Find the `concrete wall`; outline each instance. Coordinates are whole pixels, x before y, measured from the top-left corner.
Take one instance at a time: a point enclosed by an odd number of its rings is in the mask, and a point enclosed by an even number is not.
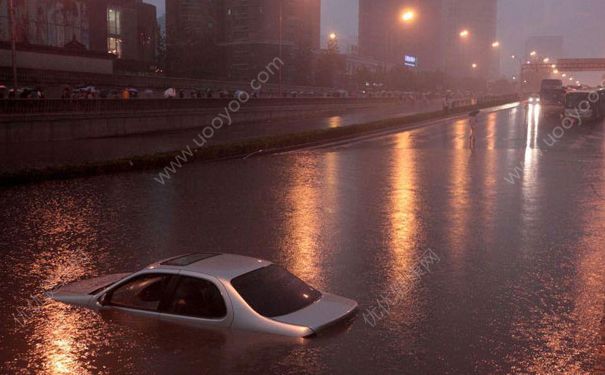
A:
[[[203,127],[208,125],[220,113],[225,113],[224,108],[209,108],[172,111],[166,110],[132,112],[32,114],[0,116],[0,143],[21,143],[79,139],[101,137],[117,136]],[[401,106],[400,102],[392,101],[380,102],[344,101],[339,104],[332,102],[325,104],[308,104],[271,106],[265,103],[257,104],[250,102],[243,105],[239,111],[230,113],[233,123],[260,122],[291,118],[299,119],[333,115],[355,111],[364,111]]]

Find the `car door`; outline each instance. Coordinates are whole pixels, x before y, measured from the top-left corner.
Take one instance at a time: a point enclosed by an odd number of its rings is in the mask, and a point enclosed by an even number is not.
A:
[[[197,274],[182,272],[178,277],[171,295],[167,298],[165,306],[162,308],[161,319],[181,324],[203,327],[229,327],[233,319],[233,314],[230,300],[225,289],[219,281],[214,278],[202,276]]]
[[[99,303],[106,309],[111,309],[123,311],[139,315],[150,317],[160,318],[160,311],[177,274],[154,272],[156,273],[145,273],[133,276],[113,288],[100,298]]]

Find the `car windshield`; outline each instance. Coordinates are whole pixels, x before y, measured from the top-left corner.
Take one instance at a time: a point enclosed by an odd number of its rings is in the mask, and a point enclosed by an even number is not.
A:
[[[254,310],[265,317],[275,317],[289,314],[304,308],[316,301],[321,297],[321,293],[284,269],[275,265],[265,267],[240,276],[232,280],[231,283],[237,291]]]

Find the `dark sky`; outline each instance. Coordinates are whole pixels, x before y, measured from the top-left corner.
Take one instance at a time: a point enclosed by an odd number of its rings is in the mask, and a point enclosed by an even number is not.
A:
[[[605,0],[499,0],[499,11],[498,30],[499,38],[502,44],[502,67],[503,73],[512,74],[514,66],[510,61],[510,55],[522,53],[528,36],[535,35],[562,35],[566,38],[564,48],[567,55],[571,57],[605,57],[605,32],[601,30],[602,19],[605,15]],[[339,35],[343,51],[347,51],[347,46],[356,43],[357,33],[357,12],[358,0],[322,0],[322,33],[324,41],[329,33],[334,32]],[[158,6],[158,15],[164,14],[164,0],[144,0]]]

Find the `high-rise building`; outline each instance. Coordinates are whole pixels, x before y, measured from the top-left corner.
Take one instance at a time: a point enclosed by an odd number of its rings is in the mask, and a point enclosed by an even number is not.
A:
[[[284,82],[295,83],[309,82],[311,75],[310,69],[313,49],[319,49],[320,17],[320,0],[225,0],[225,34],[224,43],[227,53],[228,77],[237,80],[248,80],[256,76],[266,65],[277,57],[283,59],[284,65],[280,73]]]
[[[224,51],[219,44],[223,39],[224,15],[223,0],[166,0],[166,32],[167,68],[169,73],[175,75],[186,75],[204,78],[215,78],[224,74]]]
[[[246,80],[254,78],[270,62],[279,56],[284,62],[284,66],[280,73],[285,83],[302,83],[308,81],[311,76],[310,68],[313,49],[318,49],[320,40],[320,0],[167,0],[167,42],[170,71],[174,73],[217,78],[221,77],[237,80]]]
[[[90,27],[90,50],[114,54],[120,60],[130,62],[130,66],[135,70],[145,70],[155,62],[157,43],[158,29],[155,6],[145,3],[141,0],[96,0],[88,4]]]
[[[495,67],[499,58],[499,47],[491,47],[496,42],[497,12],[497,0],[444,0],[444,25],[443,34],[445,58],[444,63],[444,70],[451,75],[462,77],[472,77],[486,78],[498,75]]]
[[[403,65],[406,54],[415,57],[417,62],[417,68],[423,70],[438,70],[443,66],[442,43],[443,21],[443,0],[415,0],[406,2],[404,7],[400,1],[392,0],[375,1],[371,0],[359,0],[359,55],[370,57],[383,62],[385,66]],[[411,11],[415,14],[412,20],[408,22],[402,21],[402,15],[407,11]]]
[[[406,54],[417,58],[417,70],[444,71],[456,76],[475,75],[485,77],[494,73],[494,67],[497,60],[497,49],[493,49],[492,45],[496,40],[497,0],[414,0],[406,2],[403,6],[399,0],[359,0],[359,54],[384,62],[385,66],[403,65]],[[403,22],[401,16],[407,10],[413,11],[415,16],[410,22]],[[464,29],[469,31],[465,38],[459,35]]]
[[[114,67],[118,70],[149,70],[155,61],[156,53],[157,32],[156,7],[139,0],[97,0],[93,1],[77,0],[24,0],[15,2],[16,41],[20,48],[39,51],[53,49],[55,53],[69,53],[73,55],[98,57],[105,60],[110,59],[109,53],[116,56]],[[7,1],[0,1],[0,43],[9,41],[9,27]]]
[[[34,46],[63,47],[72,42],[76,42],[86,49],[90,48],[89,35],[88,2],[81,0],[64,1],[60,0],[24,0],[15,2],[16,42]],[[10,35],[8,11],[8,1],[0,1],[0,41],[6,42],[10,40]]]
[[[394,0],[359,0],[359,29],[358,44],[359,54],[366,57],[370,57],[385,63],[392,63],[397,60],[396,54],[393,47],[394,44],[396,20],[394,20],[396,8]]]

